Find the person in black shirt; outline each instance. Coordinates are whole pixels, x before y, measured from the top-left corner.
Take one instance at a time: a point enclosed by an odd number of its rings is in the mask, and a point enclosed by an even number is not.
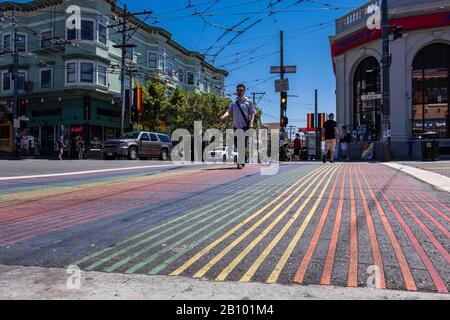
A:
[[[330,151],[331,160],[329,161],[334,164],[334,153],[335,149],[338,139],[338,133],[337,124],[335,120],[334,122],[334,114],[330,113],[328,118],[329,119],[325,122],[324,127],[322,130],[322,138],[325,142],[325,150],[323,156],[322,154],[322,159],[325,164],[328,151]]]

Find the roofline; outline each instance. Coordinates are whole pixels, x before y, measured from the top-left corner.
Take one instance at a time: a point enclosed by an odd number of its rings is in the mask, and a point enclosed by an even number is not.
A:
[[[172,39],[172,34],[166,30],[162,28],[152,26],[133,15],[131,17],[131,22],[146,32],[159,34],[167,39],[167,44],[187,55],[201,60],[202,64],[216,73],[224,75],[225,77],[229,75],[229,72],[225,70],[217,68],[206,60],[204,55],[199,52],[191,51]],[[31,12],[35,10],[63,4],[64,0],[33,0],[25,3],[14,3],[10,1],[0,2],[0,10],[5,11],[12,11],[14,8],[21,12]],[[122,17],[124,9],[116,5],[116,0],[102,0],[111,5],[111,12],[115,13]]]

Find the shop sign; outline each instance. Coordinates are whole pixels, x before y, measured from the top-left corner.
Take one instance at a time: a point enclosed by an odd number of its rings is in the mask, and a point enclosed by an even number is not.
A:
[[[382,98],[382,94],[370,94],[366,95],[362,95],[361,98],[362,101],[377,100],[383,99]]]
[[[80,133],[84,131],[84,128],[80,126],[71,126],[70,128],[70,132],[73,133]]]

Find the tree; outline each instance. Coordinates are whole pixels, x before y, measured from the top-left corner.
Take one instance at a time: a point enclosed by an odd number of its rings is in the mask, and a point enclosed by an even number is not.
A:
[[[160,81],[160,80],[156,78],[148,81],[143,88],[143,110],[140,115],[140,123],[148,130],[152,131],[156,131],[159,129],[160,123],[161,118],[167,115],[167,111],[170,106],[170,102],[166,93],[168,86]]]
[[[147,129],[153,131],[159,130],[161,120],[166,118],[167,124],[167,133],[171,133],[174,129],[181,128],[189,130],[192,134],[194,127],[194,121],[202,121],[204,131],[211,128],[224,129],[227,127],[220,122],[220,117],[227,109],[231,102],[229,99],[213,94],[209,94],[192,92],[186,93],[182,88],[176,87],[169,95],[169,86],[161,82],[159,79],[155,78],[148,81],[143,89],[143,111],[140,115],[140,123]]]

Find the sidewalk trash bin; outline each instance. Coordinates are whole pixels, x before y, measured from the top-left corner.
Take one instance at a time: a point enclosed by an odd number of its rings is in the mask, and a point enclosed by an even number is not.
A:
[[[440,159],[438,134],[433,132],[428,132],[423,134],[422,135],[422,161],[437,161]]]

